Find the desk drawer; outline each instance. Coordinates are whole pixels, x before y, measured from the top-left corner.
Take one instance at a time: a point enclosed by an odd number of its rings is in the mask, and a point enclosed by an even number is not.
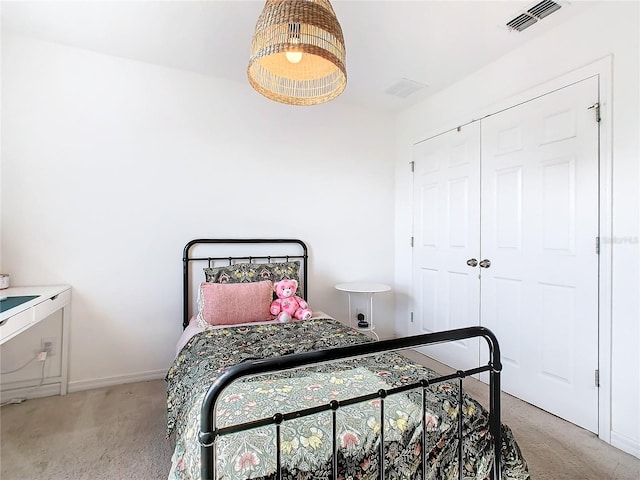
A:
[[[66,290],[52,299],[50,297],[34,306],[34,319],[38,321],[46,317],[52,313],[58,310],[70,302],[71,294],[70,290]]]
[[[5,320],[4,324],[0,325],[0,343],[3,343],[28,327],[34,321],[34,313],[32,309],[28,309],[20,313],[12,316]]]

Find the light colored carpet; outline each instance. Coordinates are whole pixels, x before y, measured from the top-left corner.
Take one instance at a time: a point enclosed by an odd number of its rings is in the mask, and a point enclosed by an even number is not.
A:
[[[173,446],[171,441],[166,438],[166,385],[163,379],[72,393],[63,397],[57,396],[28,400],[21,404],[4,406],[0,411],[1,432],[0,443],[0,479],[5,480],[33,480],[40,479],[63,480],[138,480],[167,478]]]
[[[0,480],[32,480],[41,479],[64,480],[151,480],[167,478],[174,442],[165,438],[166,412],[164,380],[157,380],[73,393],[63,397],[58,396],[29,400],[22,404],[5,406],[0,409]],[[502,420],[511,427],[529,465],[533,480],[638,480],[640,476],[640,460],[602,442],[593,434],[507,395],[503,395]],[[482,401],[486,387],[472,379],[465,379],[465,388]],[[448,370],[418,354],[410,354],[413,358],[439,371]]]

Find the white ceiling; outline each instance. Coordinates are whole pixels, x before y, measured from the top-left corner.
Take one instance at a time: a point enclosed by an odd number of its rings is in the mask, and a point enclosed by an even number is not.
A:
[[[523,10],[539,2],[514,0],[505,1],[349,0],[333,0],[332,4],[343,29],[347,51],[348,86],[336,101],[387,111],[398,111],[440,90],[592,6],[596,2],[555,0],[564,7],[521,33],[508,31],[504,24]],[[251,0],[97,1],[1,1],[2,28],[41,39],[131,59],[187,70],[245,83],[250,39],[264,2]],[[384,91],[403,79],[408,79],[429,86],[405,98],[399,98]]]

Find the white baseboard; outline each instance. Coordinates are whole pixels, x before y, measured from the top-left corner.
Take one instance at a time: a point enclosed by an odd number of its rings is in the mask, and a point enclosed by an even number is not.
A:
[[[167,369],[160,370],[156,370],[136,373],[132,374],[107,377],[69,382],[68,389],[69,393],[80,391],[117,385],[152,380],[163,379],[167,373]]]
[[[36,385],[22,386],[14,386],[7,388],[3,385],[3,389],[0,393],[0,403],[5,403],[17,399],[28,399],[44,397],[58,395],[60,392],[60,383],[50,384],[44,384],[41,386]]]
[[[45,378],[43,386],[38,386],[38,382],[32,380],[28,381],[14,382],[2,385],[0,393],[0,403],[4,403],[14,399],[30,399],[58,395],[60,392],[60,377]],[[68,382],[68,393],[92,389],[137,382],[162,379],[166,376],[167,370],[163,369],[130,374],[94,379]]]
[[[611,445],[617,448],[638,458],[640,458],[640,443],[637,439],[633,439],[624,435],[611,431]]]

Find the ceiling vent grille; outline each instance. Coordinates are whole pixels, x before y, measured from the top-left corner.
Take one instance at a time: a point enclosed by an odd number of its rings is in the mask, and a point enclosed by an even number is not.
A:
[[[561,8],[561,5],[551,0],[544,0],[541,2],[536,4],[506,23],[509,30],[521,32],[535,23]]]
[[[403,78],[401,80],[387,88],[384,93],[395,96],[401,98],[406,98],[416,92],[422,89],[427,87],[427,85],[408,79]]]

